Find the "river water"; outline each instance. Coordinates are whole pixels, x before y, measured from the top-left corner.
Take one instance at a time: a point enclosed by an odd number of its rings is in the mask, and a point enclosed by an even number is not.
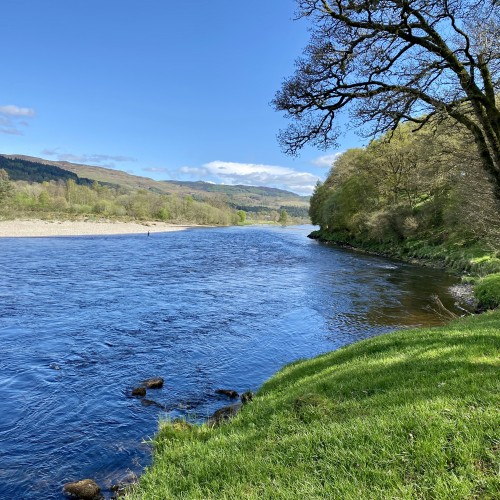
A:
[[[215,389],[255,390],[283,365],[299,358],[307,358],[398,327],[437,324],[442,320],[428,309],[432,293],[449,305],[448,287],[458,280],[444,273],[327,246],[307,238],[310,226],[282,228],[263,227],[202,229],[150,235],[8,239],[0,239],[0,498],[59,499],[65,482],[93,477],[109,496],[109,486],[131,473],[139,473],[149,462],[148,438],[154,435],[159,419],[167,417],[204,418],[229,402],[222,396],[216,396]],[[140,400],[130,397],[130,390],[147,377],[162,376],[166,384],[146,396],[161,405],[142,405]]]

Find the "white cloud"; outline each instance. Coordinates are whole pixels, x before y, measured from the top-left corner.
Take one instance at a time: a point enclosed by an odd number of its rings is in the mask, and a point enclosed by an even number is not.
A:
[[[14,105],[5,105],[0,107],[0,133],[12,135],[23,135],[23,132],[18,128],[29,126],[29,124],[26,120],[35,116],[35,111],[31,108],[25,108]]]
[[[318,167],[325,168],[331,168],[334,162],[343,152],[342,150],[342,152],[338,152],[333,154],[329,154],[321,156],[312,161],[313,164]]]
[[[35,113],[34,109],[30,108],[25,108],[14,105],[6,105],[4,106],[0,106],[0,114],[9,116],[22,117],[34,117]]]
[[[177,172],[188,176],[197,180],[214,181],[233,185],[237,184],[248,185],[274,187],[283,189],[306,195],[311,194],[319,177],[307,172],[300,172],[290,168],[271,165],[217,161],[213,161],[198,167],[183,166]]]
[[[53,157],[60,161],[65,161],[75,163],[93,165],[111,168],[115,168],[117,162],[133,162],[137,161],[136,159],[131,157],[118,155],[94,154],[74,154],[66,152],[61,152],[59,148],[53,149],[46,149],[42,151],[42,154]]]

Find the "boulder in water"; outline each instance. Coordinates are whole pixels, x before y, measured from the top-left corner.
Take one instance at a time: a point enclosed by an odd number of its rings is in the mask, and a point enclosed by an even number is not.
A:
[[[133,472],[129,472],[128,474],[121,478],[114,484],[110,486],[110,490],[113,494],[112,498],[117,498],[126,496],[127,494],[132,488],[134,484],[138,483],[138,478]]]
[[[131,393],[132,396],[140,397],[144,397],[146,394],[146,388],[144,387],[137,387],[133,389]]]
[[[242,407],[242,403],[235,403],[235,404],[223,407],[216,411],[207,421],[208,425],[213,426],[219,425],[224,422],[229,420],[238,414]]]
[[[218,389],[214,392],[217,394],[219,394],[227,396],[232,399],[235,399],[239,397],[239,396],[238,392],[234,390],[224,389]]]
[[[166,406],[162,405],[162,404],[155,401],[148,399],[145,398],[141,399],[141,404],[144,406],[155,406],[160,408],[165,411],[167,411],[167,410]]]
[[[154,377],[143,381],[142,384],[145,387],[149,389],[158,389],[162,387],[164,383],[164,379],[160,377]]]
[[[96,482],[91,479],[84,479],[79,481],[66,483],[63,487],[63,492],[79,499],[91,500],[101,498],[100,489]]]

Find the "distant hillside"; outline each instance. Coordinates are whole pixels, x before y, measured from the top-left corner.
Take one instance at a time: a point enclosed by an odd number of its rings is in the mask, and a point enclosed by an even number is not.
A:
[[[292,192],[280,189],[261,186],[235,185],[217,184],[201,181],[191,182],[193,181],[184,181],[168,180],[163,182],[169,183],[190,188],[197,191],[201,191],[221,193],[232,195],[243,193],[265,196],[270,196],[286,198],[295,198],[300,199],[303,201],[308,201],[310,197],[300,196]]]
[[[224,200],[232,207],[238,210],[243,210],[250,213],[261,214],[274,210],[280,210],[285,209],[290,216],[299,218],[308,219],[309,197],[301,196],[286,190],[261,186],[215,184],[201,181],[194,182],[169,180],[164,183],[177,185],[195,198],[199,198],[201,193],[209,193],[217,196],[223,196]]]
[[[0,155],[0,169],[4,169],[8,173],[9,177],[12,181],[42,182],[54,180],[63,180],[61,181],[74,180],[77,184],[87,185],[92,184],[92,180],[86,178],[82,178],[71,172],[54,165],[45,164],[35,161],[28,160],[20,158],[16,158]]]
[[[285,209],[290,216],[308,220],[309,197],[301,196],[291,192],[275,188],[238,185],[228,185],[214,184],[201,181],[193,182],[169,180],[165,181],[158,181],[145,177],[133,175],[120,170],[61,161],[54,161],[23,155],[0,155],[0,160],[5,166],[0,163],[0,168],[5,168],[12,180],[27,180],[31,182],[41,182],[51,180],[64,180],[72,179],[81,184],[87,184],[96,181],[100,183],[124,187],[133,190],[146,190],[167,195],[191,196],[198,201],[207,201],[212,204],[219,200],[233,208],[261,216],[265,216],[273,212]]]
[[[103,183],[135,189],[141,189],[152,190],[160,193],[171,194],[172,190],[168,189],[168,186],[164,186],[160,183],[149,178],[132,175],[123,171],[101,167],[79,164],[63,161],[55,161],[22,155],[2,155],[6,158],[16,160],[23,160],[38,164],[47,167],[56,167],[66,172],[70,172],[80,178],[84,178],[93,180]]]

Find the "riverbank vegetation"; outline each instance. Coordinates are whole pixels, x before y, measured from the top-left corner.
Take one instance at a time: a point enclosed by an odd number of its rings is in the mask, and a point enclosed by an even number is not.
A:
[[[296,362],[284,368],[263,386],[257,395],[231,423],[217,427],[197,426],[184,422],[163,422],[156,438],[153,464],[141,478],[139,486],[130,494],[130,498],[439,498],[447,499],[496,498],[500,495],[500,423],[497,416],[500,403],[500,311],[453,321],[445,326],[429,329],[406,330],[369,339],[307,361]]]
[[[445,119],[415,132],[411,124],[404,124],[362,148],[347,150],[337,158],[325,182],[317,186],[311,200],[310,212],[312,223],[321,226],[315,236],[324,240],[355,246],[391,256],[407,259],[417,258],[439,261],[448,268],[480,274],[486,274],[500,270],[500,213],[499,204],[494,195],[494,187],[482,169],[480,159],[466,130]]]
[[[310,41],[297,62],[294,75],[285,80],[274,101],[275,108],[286,113],[291,120],[290,126],[279,135],[285,152],[295,154],[307,144],[318,145],[326,149],[339,144],[337,140],[345,124],[338,118],[347,113],[353,125],[369,137],[375,137],[393,130],[407,122],[416,130],[443,120],[466,131],[478,160],[476,164],[491,184],[494,197],[500,203],[500,109],[498,97],[500,90],[500,12],[498,2],[487,0],[457,0],[453,1],[427,0],[390,0],[381,3],[362,0],[343,1],[315,0],[299,0],[297,4],[297,17],[310,20]]]
[[[284,111],[291,121],[289,127],[281,132],[280,139],[285,152],[296,154],[307,144],[329,149],[342,147],[338,140],[347,123],[373,141],[365,148],[345,151],[337,160],[325,183],[317,188],[311,203],[311,221],[321,226],[319,237],[400,257],[440,259],[449,267],[481,273],[500,271],[499,251],[500,245],[500,41],[500,10],[497,2],[459,0],[451,2],[411,0],[407,1],[391,0],[387,2],[304,0],[297,2],[297,17],[310,21],[311,39],[297,62],[295,73],[285,80],[273,103],[278,111]]]
[[[80,218],[84,217],[132,220],[157,220],[179,224],[188,223],[219,225],[236,224],[239,219],[235,211],[226,206],[197,201],[190,197],[167,196],[144,190],[135,191],[117,187],[107,186],[94,182],[89,185],[79,184],[71,178],[65,182],[51,180],[40,183],[32,183],[25,181],[10,182],[9,196],[0,203],[3,218]]]
[[[495,273],[484,277],[479,280],[474,288],[474,292],[481,307],[485,309],[494,309],[500,307],[500,273]]]
[[[245,186],[207,186],[203,183],[167,183],[133,176],[123,172],[113,171],[113,176],[106,177],[104,170],[96,167],[85,167],[85,172],[96,177],[112,180],[116,183],[81,177],[73,172],[41,160],[37,161],[0,156],[0,217],[5,219],[28,218],[53,219],[96,219],[144,221],[160,221],[177,224],[234,225],[248,223],[282,223],[281,212],[290,213],[290,223],[303,223],[307,214],[307,200],[292,193],[276,189]]]

